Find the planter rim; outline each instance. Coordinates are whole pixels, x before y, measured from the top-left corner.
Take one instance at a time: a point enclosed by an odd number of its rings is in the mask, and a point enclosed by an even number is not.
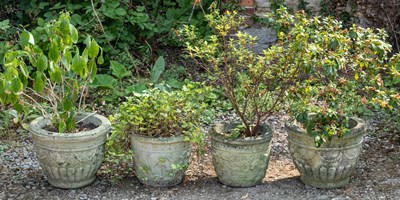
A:
[[[272,139],[272,133],[273,133],[271,125],[270,125],[263,123],[260,124],[263,130],[262,129],[262,134],[257,136],[241,138],[229,138],[224,136],[219,133],[221,132],[217,129],[219,128],[223,128],[227,126],[235,126],[239,124],[238,122],[225,122],[221,123],[217,123],[212,126],[209,132],[211,136],[211,138],[217,141],[236,145],[244,145],[257,144],[264,143]]]
[[[39,136],[45,137],[49,137],[54,138],[52,137],[63,138],[83,138],[94,135],[107,133],[109,132],[111,128],[111,124],[109,120],[105,117],[101,115],[93,113],[83,112],[79,112],[77,116],[81,116],[85,117],[90,116],[87,118],[95,118],[99,120],[100,120],[100,124],[96,128],[86,131],[82,131],[75,133],[61,133],[49,131],[43,129],[44,126],[49,124],[50,123],[50,119],[43,116],[41,116],[37,118],[30,123],[29,128],[30,132]]]
[[[366,126],[365,122],[361,118],[355,117],[349,117],[349,120],[353,120],[356,124],[354,127],[350,128],[350,130],[349,134],[346,135],[342,138],[348,138],[355,137],[361,134],[363,134],[366,128]],[[305,129],[301,128],[295,121],[291,122],[287,122],[285,123],[285,127],[286,129],[298,134],[308,135]]]
[[[180,134],[181,135],[177,135],[166,137],[157,137],[145,136],[134,133],[131,133],[130,135],[132,139],[140,140],[141,141],[145,141],[149,143],[179,143],[183,141],[184,141],[184,135]]]

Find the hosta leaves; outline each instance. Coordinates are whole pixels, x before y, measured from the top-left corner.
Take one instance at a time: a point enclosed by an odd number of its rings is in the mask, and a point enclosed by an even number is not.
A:
[[[121,79],[128,76],[131,76],[131,72],[126,69],[122,64],[116,61],[110,61],[110,67],[112,71],[112,74],[115,76],[119,79]]]

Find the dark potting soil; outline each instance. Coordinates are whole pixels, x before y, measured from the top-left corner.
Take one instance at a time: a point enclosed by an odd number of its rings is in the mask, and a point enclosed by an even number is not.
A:
[[[90,122],[91,123],[80,123],[76,124],[76,128],[72,131],[68,131],[64,133],[76,133],[84,131],[89,131],[99,127],[94,124]],[[46,125],[43,129],[50,132],[58,132],[58,128],[57,127],[49,126],[51,125]]]

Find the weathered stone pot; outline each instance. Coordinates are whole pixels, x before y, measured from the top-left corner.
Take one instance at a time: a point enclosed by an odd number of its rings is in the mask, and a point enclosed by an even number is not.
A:
[[[235,187],[248,187],[260,184],[265,176],[270,155],[270,145],[272,137],[272,131],[270,127],[266,125],[262,125],[260,131],[262,134],[256,137],[247,138],[231,139],[223,136],[221,133],[226,132],[234,128],[238,124],[216,124],[210,131],[211,136],[212,158],[214,167],[218,178],[223,184]]]
[[[177,136],[165,138],[160,137],[158,138],[148,137],[132,134],[131,141],[134,157],[136,175],[141,183],[155,187],[163,187],[176,185],[180,183],[185,175],[185,172],[189,164],[189,159],[191,151],[191,146],[189,142],[183,140],[183,136]]]
[[[358,161],[361,152],[364,132],[366,125],[360,118],[349,117],[350,133],[342,138],[334,138],[329,142],[323,144],[318,148],[315,147],[314,139],[307,134],[305,130],[293,124],[285,124],[288,131],[289,147],[293,161],[300,174],[302,182],[308,185],[319,188],[337,188],[342,187],[349,183],[350,177]]]
[[[46,131],[42,128],[50,123],[50,119],[39,117],[30,123],[30,131],[33,137],[34,148],[37,158],[42,169],[46,175],[50,184],[56,187],[63,188],[77,188],[85,186],[93,182],[96,177],[95,175],[103,160],[104,154],[104,145],[106,136],[110,131],[111,126],[108,119],[100,115],[88,113],[79,113],[78,120],[86,118],[82,123],[93,123],[97,128],[88,131],[84,131],[76,133],[59,133]]]

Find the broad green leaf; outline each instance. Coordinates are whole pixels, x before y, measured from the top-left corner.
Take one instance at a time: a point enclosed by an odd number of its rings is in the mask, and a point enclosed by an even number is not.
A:
[[[167,81],[167,84],[173,88],[174,88],[178,89],[182,87],[182,83],[177,80],[178,79],[173,78],[169,78]]]
[[[125,94],[130,95],[128,94],[137,93],[141,93],[146,90],[147,90],[147,88],[145,84],[141,83],[136,83],[135,85],[131,86],[129,86],[124,90]]]
[[[34,38],[32,34],[30,32],[24,31],[26,32],[21,33],[20,40],[21,46],[24,47],[29,43],[33,45],[35,44]]]
[[[26,62],[21,61],[23,62],[20,62],[20,66],[19,64],[20,70],[21,72],[24,77],[27,78],[29,77],[29,72],[27,67],[25,63]]]
[[[76,54],[73,59],[72,62],[72,70],[76,73],[82,77],[83,77],[85,73],[86,63],[85,63],[83,58],[77,54]]]
[[[56,42],[52,42],[50,46],[49,52],[48,54],[48,58],[52,61],[56,63],[57,63],[60,55],[59,54],[59,50],[58,46]]]
[[[160,76],[163,72],[165,69],[165,61],[163,57],[164,56],[160,56],[155,63],[152,69],[150,74],[151,76],[151,81],[154,83],[158,82],[158,80]]]
[[[59,84],[60,84],[62,80],[62,76],[61,69],[58,67],[60,66],[54,65],[52,63],[49,65],[51,65],[50,69],[51,69],[49,73],[50,73],[50,79],[55,82]]]
[[[90,44],[89,49],[88,47],[88,52],[89,58],[94,58],[98,55],[99,51],[99,46],[95,40],[93,39]]]
[[[67,35],[65,34],[70,33],[70,21],[68,16],[64,15],[63,15],[59,18],[61,18],[60,27],[60,31],[63,33],[61,34]]]
[[[6,31],[9,27],[10,29],[9,20],[10,19],[7,19],[0,22],[0,30]]]
[[[68,25],[70,26],[70,32],[72,41],[74,44],[78,42],[79,37],[78,36],[78,32],[76,28],[72,24]]]
[[[39,57],[38,55],[36,66],[38,71],[43,72],[48,68],[48,60],[46,56],[44,55],[40,55]]]
[[[123,8],[119,7],[120,8],[115,9],[115,13],[118,15],[122,16],[126,14],[126,12]]]
[[[36,92],[41,93],[39,92],[43,91],[44,87],[45,87],[45,83],[41,73],[37,72],[35,78],[34,82],[33,83],[33,88]]]
[[[62,63],[66,70],[66,71],[70,71],[71,69],[72,55],[70,51],[64,51],[64,54],[61,60]]]
[[[110,61],[110,67],[112,71],[112,74],[115,76],[119,79],[121,79],[128,76],[131,76],[131,72],[126,69],[122,64],[116,61]]]
[[[23,87],[23,85],[19,78],[18,77],[14,77],[16,78],[13,78],[11,82],[11,86],[10,88],[13,93],[16,94],[22,91]]]
[[[112,77],[108,75],[101,74],[97,74],[90,86],[94,88],[100,87],[112,89],[113,88],[117,85],[117,80]]]

